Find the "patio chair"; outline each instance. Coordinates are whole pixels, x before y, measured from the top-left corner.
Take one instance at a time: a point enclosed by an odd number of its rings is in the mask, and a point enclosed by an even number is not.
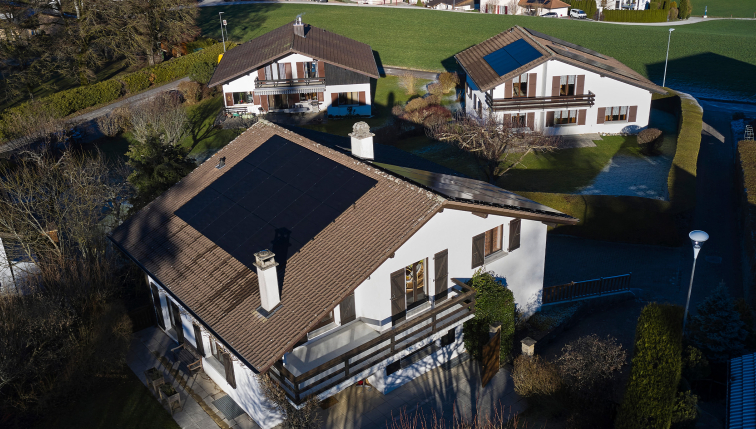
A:
[[[187,368],[189,373],[193,375],[197,372],[202,369],[202,358],[197,351],[195,347],[185,342],[175,348],[171,349],[174,357],[174,362],[178,361]]]

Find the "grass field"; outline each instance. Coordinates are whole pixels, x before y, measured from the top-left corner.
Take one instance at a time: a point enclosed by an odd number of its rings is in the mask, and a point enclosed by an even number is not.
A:
[[[657,83],[662,81],[667,41],[667,28],[662,26],[630,26],[594,23],[574,20],[549,20],[536,17],[451,13],[417,9],[365,8],[310,5],[261,4],[256,5],[225,6],[200,9],[199,23],[205,35],[220,38],[217,16],[223,10],[231,40],[246,41],[294,20],[297,14],[306,13],[303,21],[370,44],[381,64],[431,70],[456,69],[453,55],[515,25],[531,28],[593,49],[616,58]],[[678,27],[673,34],[668,75],[668,86],[711,96],[723,94],[739,98],[752,97],[756,92],[756,82],[750,77],[756,74],[756,58],[753,54],[753,47],[756,43],[756,21],[714,21]]]
[[[705,7],[708,6],[708,17],[730,17],[753,18],[756,11],[756,3],[752,0],[692,0],[693,9],[692,14],[696,16],[703,16]]]

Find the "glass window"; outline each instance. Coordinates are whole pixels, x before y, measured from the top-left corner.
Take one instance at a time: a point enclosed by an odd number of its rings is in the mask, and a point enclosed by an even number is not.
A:
[[[317,93],[313,92],[309,93],[301,93],[300,96],[300,101],[316,101],[317,99]]]
[[[560,85],[560,96],[566,96],[575,95],[575,91],[576,75],[568,75],[564,76],[561,76]]]
[[[289,102],[289,96],[286,94],[277,94],[275,95],[267,95],[268,99],[268,105],[270,110],[282,109],[286,109],[290,107]]]
[[[359,92],[343,92],[338,95],[338,106],[351,105],[359,105]]]
[[[561,111],[555,111],[555,117],[554,122],[556,125],[575,124],[577,123],[577,119],[578,111],[576,110],[565,110]]]
[[[485,232],[484,256],[488,256],[501,250],[502,250],[502,236],[503,224]]]
[[[522,128],[527,126],[526,123],[526,114],[524,113],[516,113],[511,115],[511,127],[514,128]]]
[[[527,97],[528,79],[528,74],[523,74],[513,79],[513,98],[522,97]]]
[[[613,107],[607,107],[605,111],[605,122],[622,121],[627,121],[627,117],[628,107],[626,106],[615,106]]]
[[[304,65],[304,70],[305,78],[313,78],[317,77],[317,61],[312,61],[314,62],[305,62]]]
[[[406,267],[405,271],[406,283],[406,300],[407,304],[406,308],[409,309],[418,305],[425,301],[427,298],[425,294],[425,261],[421,260]]]
[[[254,102],[253,97],[253,93],[251,92],[237,92],[233,93],[234,104],[253,104]]]

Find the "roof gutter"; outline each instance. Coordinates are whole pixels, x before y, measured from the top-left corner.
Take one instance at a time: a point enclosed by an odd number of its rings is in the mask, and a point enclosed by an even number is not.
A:
[[[495,215],[499,215],[520,218],[530,220],[569,225],[575,225],[579,223],[579,219],[566,215],[562,216],[537,213],[512,209],[491,206],[479,204],[466,203],[447,200],[442,207],[446,208],[456,210]]]
[[[260,372],[245,359],[241,355],[241,354],[214,330],[186,304],[180,299],[164,284],[142,264],[109,235],[106,237],[123,253],[146,273],[149,275],[152,280],[156,283],[168,294],[193,316],[193,318],[197,321],[218,340],[219,340],[228,351],[233,353],[236,357],[256,374]]]

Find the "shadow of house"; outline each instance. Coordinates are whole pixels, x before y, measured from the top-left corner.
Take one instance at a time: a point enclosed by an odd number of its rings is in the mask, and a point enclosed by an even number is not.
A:
[[[756,74],[756,66],[721,55],[710,52],[676,59],[670,59],[667,69],[667,78],[666,83],[669,88],[677,89],[698,97],[749,100],[756,98],[756,82],[753,78]],[[646,66],[646,72],[650,80],[659,85],[663,82],[665,62],[658,62]],[[715,66],[701,67],[705,64]]]
[[[201,30],[201,34],[221,41],[220,26],[218,19],[218,12],[226,12],[224,18],[230,19],[234,16],[244,15],[244,19],[236,22],[244,23],[242,25],[230,26],[226,40],[233,40],[242,42],[252,39],[244,36],[251,34],[256,29],[263,27],[268,20],[268,15],[281,7],[277,4],[257,4],[253,5],[239,5],[227,7],[199,8],[199,15],[197,21]]]

